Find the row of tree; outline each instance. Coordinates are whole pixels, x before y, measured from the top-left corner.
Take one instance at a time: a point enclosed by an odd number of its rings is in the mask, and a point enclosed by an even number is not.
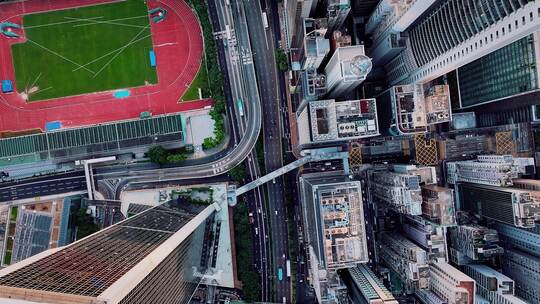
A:
[[[181,152],[179,153],[174,153],[162,147],[162,146],[157,145],[151,147],[148,152],[147,155],[151,162],[161,165],[179,163],[183,161],[187,158],[186,154]]]
[[[209,18],[206,2],[199,0],[187,0],[191,6],[197,13],[203,34],[205,50],[205,54],[208,70],[208,79],[212,97],[214,101],[214,106],[210,113],[215,122],[214,136],[205,139],[203,143],[203,149],[210,149],[215,147],[221,143],[225,138],[225,134],[223,116],[226,110],[224,93],[223,90],[223,78],[218,61],[217,49],[213,34],[213,28]]]

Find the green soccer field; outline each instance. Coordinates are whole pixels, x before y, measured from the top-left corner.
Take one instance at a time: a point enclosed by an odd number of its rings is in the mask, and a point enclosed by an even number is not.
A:
[[[27,15],[22,18],[27,40],[25,43],[12,45],[12,53],[18,92],[28,94],[28,101],[35,101],[109,90],[134,87],[157,83],[157,73],[150,65],[149,52],[152,48],[150,25],[146,4],[141,0],[129,0],[116,3]]]

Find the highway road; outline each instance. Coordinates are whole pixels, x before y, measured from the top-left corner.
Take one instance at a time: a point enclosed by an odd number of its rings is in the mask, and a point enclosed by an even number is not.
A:
[[[17,200],[36,197],[78,191],[86,191],[86,184],[84,174],[82,171],[77,174],[66,174],[58,175],[57,178],[44,177],[29,179],[19,182],[0,184],[0,202],[9,202]]]
[[[282,141],[283,135],[282,122],[280,118],[281,112],[281,102],[276,63],[274,58],[275,42],[272,19],[268,19],[269,27],[263,26],[261,3],[257,0],[242,0],[245,7],[254,59],[264,115],[263,120],[264,155],[266,171],[270,172],[283,167],[283,152]],[[290,286],[290,279],[285,276],[281,282],[277,277],[277,272],[280,267],[286,273],[286,262],[289,258],[287,216],[284,201],[284,188],[283,179],[280,177],[266,184],[268,196],[268,205],[270,225],[271,253],[273,264],[272,270],[274,281],[274,302],[284,302],[291,303]],[[265,8],[269,7],[266,2],[262,4]],[[269,11],[266,16],[274,14]]]
[[[229,105],[229,118],[231,122],[232,137],[236,146],[238,139],[245,135],[247,123],[245,114],[249,114],[252,110],[247,103],[242,113],[236,101],[244,103],[249,99],[254,98],[259,99],[257,84],[251,80],[253,76],[253,63],[247,25],[242,9],[234,0],[228,5],[221,1],[213,1],[208,1],[214,24],[214,29],[229,30],[229,32],[221,35],[225,46],[224,50],[225,66],[228,71],[228,82],[231,101]],[[259,188],[240,199],[248,204],[248,208],[252,222],[252,234],[255,266],[260,274],[261,284],[261,302],[267,302],[270,296],[268,280],[269,260],[268,256],[269,245],[266,239],[268,237],[264,210],[265,198],[262,189]],[[251,179],[257,179],[260,175],[260,170],[253,150],[245,162]]]

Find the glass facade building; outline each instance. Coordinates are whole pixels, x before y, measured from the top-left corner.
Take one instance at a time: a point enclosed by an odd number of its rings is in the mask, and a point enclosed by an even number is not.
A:
[[[439,6],[435,9],[409,32],[412,50],[418,66],[422,66],[435,59],[449,50],[484,30],[517,10],[527,4],[527,0],[450,0],[446,1],[441,1]]]
[[[483,103],[538,89],[538,82],[537,59],[535,55],[535,50],[534,35],[529,35],[464,66],[458,69],[459,85],[461,103],[461,107],[465,107],[474,106]]]
[[[188,303],[198,284],[204,276],[211,253],[209,230],[213,231],[213,220],[217,205],[203,206],[177,200],[168,202],[133,216],[128,219],[65,247],[47,251],[15,264],[0,271],[0,301],[7,298],[22,300],[21,302],[60,304],[93,303],[120,303],[124,304],[147,303]]]

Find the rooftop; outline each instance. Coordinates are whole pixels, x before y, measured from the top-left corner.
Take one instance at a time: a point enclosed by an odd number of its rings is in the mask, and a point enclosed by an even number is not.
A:
[[[196,210],[173,202],[169,202],[139,214],[50,254],[36,256],[36,261],[22,265],[16,264],[10,268],[6,268],[0,275],[0,291],[5,287],[11,287],[44,291],[90,297],[97,297],[141,261],[150,253],[196,216]]]
[[[319,142],[351,139],[369,137],[379,135],[378,129],[376,104],[374,99],[367,99],[337,102],[333,99],[329,100],[310,101],[309,108],[311,127],[311,134],[314,142]]]
[[[346,176],[333,172],[324,174],[304,175],[302,179],[304,190],[303,204],[306,211],[305,218],[312,231],[309,231],[311,237],[310,242],[321,263],[327,269],[337,269],[350,267],[368,260],[367,253],[362,199],[360,188],[360,182],[349,180]]]

